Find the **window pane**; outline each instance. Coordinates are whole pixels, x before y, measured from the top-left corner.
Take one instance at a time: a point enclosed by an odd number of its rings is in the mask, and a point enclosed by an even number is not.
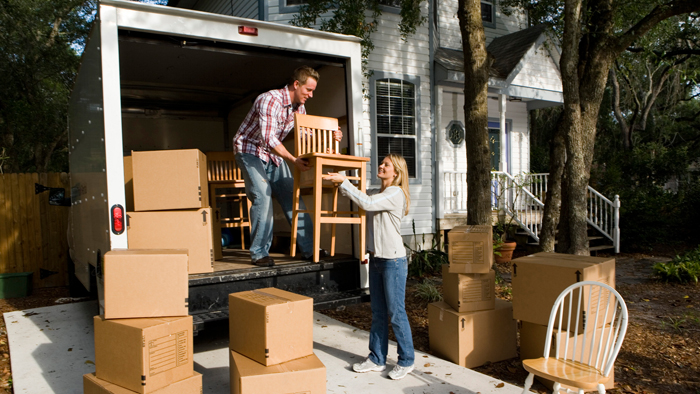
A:
[[[481,13],[482,21],[484,22],[493,23],[493,5],[488,3],[482,2],[481,3]]]
[[[412,99],[415,97],[414,86],[413,84],[409,83],[404,83],[403,88],[403,92],[402,97],[406,98],[410,98]]]
[[[401,115],[402,113],[402,100],[401,98],[391,97],[390,100],[390,107],[389,112],[392,115]]]
[[[415,145],[415,138],[410,138],[378,137],[378,160],[380,160],[392,153],[402,155],[406,161],[410,178],[415,178],[417,170],[416,164]]]
[[[286,0],[286,4],[289,6],[294,5],[299,5],[306,4],[309,2],[306,0]]]
[[[399,80],[389,80],[391,81],[390,86],[390,96],[395,97],[401,97],[401,81]]]
[[[381,133],[388,134],[390,133],[389,121],[389,117],[387,116],[378,116],[377,119],[377,133]]]
[[[402,125],[402,118],[399,116],[391,116],[390,119],[390,127],[391,125],[390,132],[393,134],[403,134]]]
[[[389,92],[389,87],[388,80],[380,80],[376,81],[376,94],[379,96],[388,96]]]
[[[418,170],[416,161],[417,153],[416,138],[412,137],[417,134],[416,129],[416,92],[415,85],[409,82],[398,79],[382,79],[375,82],[376,118],[377,148],[377,156],[381,159],[390,153],[400,154],[406,159],[410,177],[415,178]],[[387,133],[395,136],[387,137]]]
[[[401,113],[405,116],[415,116],[415,100],[411,98],[412,99],[403,99],[403,107]]]
[[[386,96],[379,96],[379,94],[376,98],[377,106],[377,113],[378,115],[389,114],[389,98]]]
[[[401,6],[401,0],[380,0],[378,1],[380,5],[384,5],[394,7],[400,8]]]
[[[404,117],[403,120],[403,133],[401,134],[408,135],[415,135],[415,118]]]

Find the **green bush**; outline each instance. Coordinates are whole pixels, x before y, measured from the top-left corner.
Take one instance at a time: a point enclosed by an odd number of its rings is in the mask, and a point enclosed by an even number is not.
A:
[[[416,285],[416,296],[420,299],[426,302],[430,303],[440,301],[443,299],[442,295],[433,282],[429,279],[425,279],[422,283]]]
[[[441,272],[442,265],[448,263],[448,254],[440,249],[439,237],[434,234],[430,249],[422,249],[421,245],[425,244],[425,234],[422,235],[422,242],[418,246],[415,230],[415,220],[412,224],[414,241],[417,246],[414,250],[407,244],[403,244],[410,251],[409,256],[408,277],[413,278],[420,278],[426,276],[431,276]]]
[[[662,280],[666,282],[691,283],[697,283],[700,276],[700,246],[682,256],[676,256],[672,261],[664,263],[658,263],[653,266],[654,274]]]

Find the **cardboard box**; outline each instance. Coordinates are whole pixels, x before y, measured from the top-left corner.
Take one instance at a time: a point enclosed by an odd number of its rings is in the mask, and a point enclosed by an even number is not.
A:
[[[474,225],[470,226],[458,226],[449,231],[448,236],[449,240],[448,257],[450,263],[449,268],[449,273],[488,273],[493,263],[493,251],[492,228],[490,225]]]
[[[308,356],[272,366],[264,366],[234,351],[230,351],[230,382],[232,394],[326,394],[326,368],[316,355],[312,354]]]
[[[100,316],[94,316],[96,377],[100,379],[142,394],[152,393],[173,383],[191,377],[193,373],[193,339],[192,330],[193,320],[191,316],[181,317],[107,320]]]
[[[567,287],[577,282],[590,280],[605,283],[615,288],[615,259],[584,256],[565,255],[554,253],[539,253],[512,260],[512,283],[513,309],[515,319],[541,325],[548,325],[550,313],[556,299]],[[584,294],[584,304],[579,321],[579,331],[582,331],[586,320],[586,316],[594,315],[597,307],[597,299],[592,300],[592,308],[588,311],[588,293]],[[605,306],[603,301],[600,307],[604,310]]]
[[[106,319],[127,318],[162,317],[187,316],[189,291],[188,282],[188,259],[187,250],[117,250],[106,252],[103,261],[103,289],[104,299],[99,301]]]
[[[132,152],[134,211],[174,210],[181,209],[196,209],[209,207],[209,199],[206,157],[203,152],[196,149],[170,150]]]
[[[204,208],[197,210],[162,211],[142,212],[128,212],[127,232],[129,249],[171,249],[184,248],[188,249],[189,261],[188,273],[192,274],[213,272],[213,267],[215,256],[215,242],[220,246],[220,239],[214,239],[214,226],[221,226],[214,215],[212,218],[212,208]]]
[[[248,357],[266,366],[283,363],[295,359],[308,356],[313,353],[313,299],[308,297],[273,288],[266,288],[257,290],[234,293],[229,295],[229,331],[230,349]]]
[[[134,394],[136,392],[103,380],[97,378],[95,373],[83,375],[83,394]],[[154,391],[153,394],[202,394],[202,375],[193,371],[193,375],[180,381],[171,384],[161,389]]]
[[[547,326],[543,326],[527,322],[521,322],[520,335],[520,360],[531,359],[543,358],[545,342],[547,334]],[[570,358],[576,341],[577,356],[582,350],[586,360],[590,352],[590,346],[583,347],[583,341],[584,335],[580,334],[575,338],[573,334],[566,332],[558,333],[552,335],[552,340],[550,350],[550,357],[556,357],[557,353],[557,336],[562,337],[562,346],[566,346],[563,339],[568,338],[568,349],[564,348],[559,349],[562,355],[566,351]],[[605,384],[606,389],[614,389],[614,367],[611,371],[610,378]],[[553,381],[536,376],[536,378],[551,390],[552,389]],[[586,344],[590,344],[593,335],[590,331],[586,336]],[[574,390],[572,386],[562,385],[563,388],[567,388]],[[597,347],[593,353],[595,358],[597,355]],[[604,335],[610,332],[605,331]]]
[[[450,273],[448,265],[443,265],[442,279],[443,281],[443,297],[445,302],[458,312],[468,312],[493,309],[495,308],[495,270],[490,270],[489,274],[456,274]]]
[[[133,165],[131,156],[124,156],[124,169],[125,191],[125,207],[126,211],[134,211],[133,183]]]
[[[516,338],[516,323],[512,315],[512,305],[507,301],[496,299],[495,309],[491,310],[461,313],[454,310],[445,302],[430,303],[428,307],[429,323],[429,339],[431,351],[438,356],[465,367],[470,368],[478,367],[488,362],[495,362],[517,357]]]

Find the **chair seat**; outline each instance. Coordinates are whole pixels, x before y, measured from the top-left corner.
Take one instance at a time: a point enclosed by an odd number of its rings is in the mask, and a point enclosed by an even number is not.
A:
[[[602,375],[600,371],[593,367],[588,365],[573,361],[553,358],[539,358],[537,359],[529,359],[523,360],[523,367],[529,372],[550,380],[566,385],[579,388],[586,390],[591,390],[596,389],[598,384],[604,384],[611,378]]]

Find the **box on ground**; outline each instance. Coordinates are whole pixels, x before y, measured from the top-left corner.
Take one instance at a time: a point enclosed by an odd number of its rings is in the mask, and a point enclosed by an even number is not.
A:
[[[229,295],[229,333],[230,349],[248,357],[264,365],[269,366],[311,355],[313,351],[313,299],[308,297],[273,288],[262,289],[235,293]]]
[[[448,255],[450,273],[488,273],[493,263],[493,246],[492,234],[493,228],[489,225],[471,225],[469,226],[458,226],[449,231],[448,236],[449,240]]]
[[[522,360],[529,359],[535,359],[543,357],[545,342],[547,334],[547,326],[539,325],[522,321],[520,331],[520,357]],[[555,357],[557,354],[557,335],[562,339],[562,347],[558,351],[563,355],[565,351],[570,358],[574,349],[574,343],[576,343],[576,358],[579,359],[578,356],[583,349],[583,358],[586,359],[590,353],[590,341],[592,338],[592,332],[587,333],[585,343],[589,345],[584,347],[584,334],[580,334],[576,336],[567,332],[560,333],[551,334],[552,340],[550,350],[550,357]],[[605,384],[605,388],[610,389],[614,388],[614,367],[610,373],[610,378]],[[552,389],[553,381],[536,376],[536,378],[551,390]],[[565,346],[564,338],[568,338],[568,350]],[[574,389],[572,386],[562,385],[562,388]],[[597,347],[592,355],[597,356]],[[603,335],[607,335],[610,331],[605,331]]]
[[[512,290],[514,319],[541,325],[548,325],[550,313],[555,301],[562,291],[572,284],[582,281],[598,281],[615,287],[615,259],[584,256],[565,255],[554,253],[539,253],[512,260]],[[579,321],[579,332],[583,329],[587,316],[594,315],[597,309],[598,301],[595,292],[591,304],[591,309],[588,308],[588,294],[586,291]],[[601,310],[605,310],[607,298],[601,302]],[[564,306],[569,306],[567,300]]]
[[[94,320],[96,376],[100,379],[142,394],[154,392],[175,382],[191,377],[193,372],[193,340],[192,329],[193,321],[191,316],[181,317],[107,320],[100,316],[95,316]]]
[[[494,309],[495,305],[495,271],[493,270],[486,274],[456,274],[450,273],[448,265],[443,265],[442,279],[443,281],[443,293],[444,301],[451,307],[458,312],[467,312]]]
[[[19,273],[8,273],[0,274],[0,299],[10,298],[25,297],[32,294],[33,288],[33,272],[23,272]]]
[[[221,238],[214,239],[215,228],[220,227],[217,217],[212,215],[212,208],[204,208],[197,210],[160,211],[144,212],[128,212],[127,232],[129,249],[173,249],[184,248],[188,249],[189,261],[188,274],[213,272],[216,245],[221,248]]]
[[[434,354],[462,366],[469,368],[477,367],[489,362],[495,362],[517,357],[516,338],[517,328],[512,316],[512,305],[507,301],[496,299],[495,309],[491,310],[461,313],[457,312],[444,302],[433,303],[428,305],[429,325],[429,337],[430,347]]]
[[[196,149],[181,150],[139,151],[132,152],[133,190],[134,196],[134,211],[140,211],[191,209],[209,207],[208,184],[206,158],[203,152]]]
[[[282,393],[307,394],[326,394],[326,368],[315,354],[289,361],[281,364],[270,366],[265,366],[232,350],[230,350],[230,382],[232,394],[278,394]]]
[[[136,392],[103,380],[97,378],[95,373],[83,375],[83,394],[131,394]],[[153,394],[202,394],[202,375],[194,371],[192,376],[173,383],[161,389],[154,391]]]
[[[99,300],[106,319],[127,318],[162,317],[187,316],[189,291],[188,282],[188,254],[187,250],[146,249],[142,250],[136,249],[123,250],[115,249],[104,254],[102,275],[104,299]]]

